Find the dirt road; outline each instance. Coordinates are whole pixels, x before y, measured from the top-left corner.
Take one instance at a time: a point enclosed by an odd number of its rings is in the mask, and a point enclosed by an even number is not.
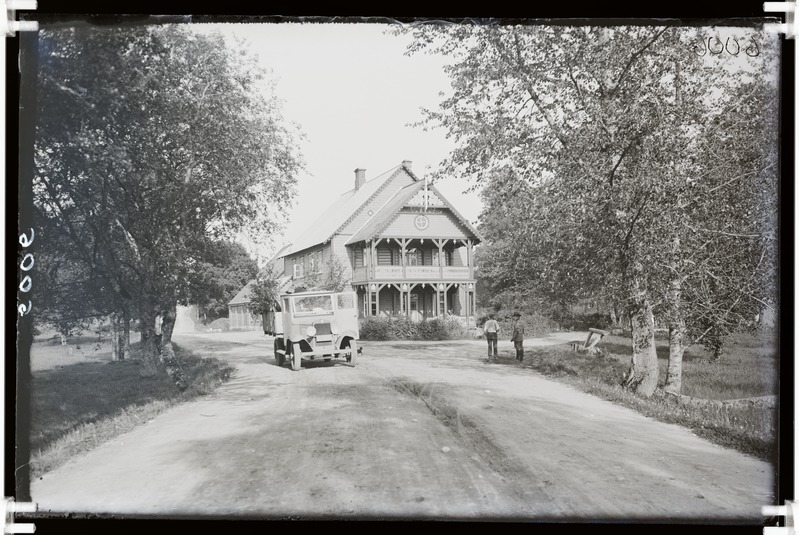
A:
[[[266,518],[382,518],[593,520],[706,520],[760,522],[760,506],[773,503],[774,472],[768,463],[716,446],[679,427],[660,423],[510,364],[510,345],[500,347],[509,365],[484,363],[484,342],[366,343],[357,365],[314,363],[297,372],[276,366],[270,354],[271,340],[258,333],[218,333],[175,337],[183,347],[229,360],[239,368],[235,378],[214,394],[177,407],[31,483],[31,496],[42,511],[184,516],[225,515]],[[528,345],[563,343],[563,337],[528,341]],[[581,338],[572,332],[565,340]]]

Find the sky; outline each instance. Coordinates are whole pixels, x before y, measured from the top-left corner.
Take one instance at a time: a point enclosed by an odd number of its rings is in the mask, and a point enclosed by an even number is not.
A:
[[[285,234],[276,240],[289,242],[297,238],[336,197],[353,188],[356,167],[365,169],[367,180],[407,160],[411,160],[414,173],[422,179],[448,155],[454,146],[442,130],[428,131],[409,124],[421,120],[421,107],[435,109],[450,85],[443,69],[446,59],[421,54],[409,57],[404,54],[409,38],[386,35],[387,24],[284,24],[229,23],[210,25],[226,34],[245,38],[250,52],[258,56],[260,64],[271,70],[276,83],[275,93],[283,102],[284,118],[298,124],[305,137],[300,144],[307,168],[299,176],[295,208],[289,215]],[[481,206],[478,193],[463,194],[469,185],[463,177],[451,177],[436,183],[437,187],[469,221],[476,222]]]
[[[257,56],[261,65],[271,71],[276,94],[283,102],[283,117],[297,124],[305,136],[299,145],[307,167],[300,173],[294,209],[288,211],[285,233],[276,237],[270,247],[258,250],[248,247],[263,262],[281,246],[293,241],[341,194],[353,188],[355,168],[365,168],[367,180],[409,159],[415,174],[423,179],[447,157],[455,146],[440,129],[429,131],[411,124],[423,119],[422,108],[435,109],[451,88],[444,69],[448,58],[424,54],[408,56],[404,53],[411,37],[387,34],[388,24],[320,23],[225,23],[194,26],[199,31],[217,30],[226,35],[246,40],[248,52]],[[742,53],[752,37],[751,29],[714,27],[697,30],[702,39],[719,37],[710,44],[716,48],[722,41],[730,47],[738,46],[728,38],[738,36],[742,47],[735,55],[706,53],[705,60],[716,67],[742,72],[757,68],[762,63]],[[478,193],[464,193],[470,184],[465,177],[447,177],[435,185],[471,223],[476,221],[482,209]]]

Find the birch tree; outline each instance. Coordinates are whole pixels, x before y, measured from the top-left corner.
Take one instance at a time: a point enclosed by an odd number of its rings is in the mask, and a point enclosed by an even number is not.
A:
[[[424,110],[423,127],[443,127],[457,145],[439,174],[471,177],[486,201],[480,225],[496,254],[480,268],[515,284],[526,284],[550,299],[566,301],[599,294],[619,301],[631,322],[632,359],[623,384],[641,395],[650,396],[658,385],[658,368],[654,340],[655,314],[671,310],[675,329],[691,315],[674,303],[684,302],[683,289],[670,283],[686,283],[683,258],[693,262],[694,242],[682,238],[686,225],[714,217],[712,198],[694,202],[693,184],[703,181],[708,190],[710,161],[703,161],[700,139],[712,105],[713,74],[701,56],[691,53],[695,32],[690,29],[659,27],[606,27],[514,26],[510,27],[424,26],[410,29],[414,39],[408,52],[431,51],[449,56],[452,90],[435,110]],[[705,248],[699,255],[719,260],[725,251]]]

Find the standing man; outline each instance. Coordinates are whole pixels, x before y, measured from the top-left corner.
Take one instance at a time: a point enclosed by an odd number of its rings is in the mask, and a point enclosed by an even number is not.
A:
[[[498,354],[497,351],[497,344],[499,328],[499,323],[495,320],[495,316],[492,312],[484,325],[484,331],[488,345],[488,361],[491,362],[493,356],[495,360]]]
[[[523,342],[524,338],[524,325],[521,320],[521,315],[518,311],[513,314],[514,319],[512,339],[516,353],[516,360],[522,363],[524,356]]]

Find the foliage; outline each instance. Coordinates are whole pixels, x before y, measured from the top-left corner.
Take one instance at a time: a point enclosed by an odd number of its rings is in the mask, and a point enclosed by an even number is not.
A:
[[[699,336],[702,320],[724,333],[752,316],[753,309],[775,303],[774,268],[776,264],[774,212],[776,145],[770,124],[777,116],[772,40],[761,45],[762,54],[741,67],[691,53],[700,31],[690,27],[617,27],[421,25],[406,29],[415,38],[408,52],[433,51],[453,58],[447,70],[453,88],[436,110],[425,110],[423,127],[442,127],[458,144],[438,174],[470,177],[485,201],[479,224],[485,239],[480,252],[480,276],[494,295],[503,291],[531,295],[561,306],[589,297],[621,307],[631,321],[633,351],[628,386],[650,396],[657,384],[653,326],[656,314],[676,330]],[[762,32],[737,28],[739,39],[761,39]]]
[[[248,307],[251,312],[257,316],[260,316],[268,312],[278,309],[280,305],[279,284],[279,275],[269,266],[262,271],[262,272],[251,287]]]
[[[554,321],[548,317],[538,312],[525,312],[522,315],[521,320],[525,328],[525,336],[544,336],[558,329],[559,325]],[[513,331],[514,318],[513,315],[514,309],[508,309],[494,313],[494,319],[498,322],[500,339],[510,337]],[[478,314],[476,323],[478,327],[482,327],[488,319],[488,314]]]
[[[176,303],[200,302],[210,282],[202,274],[210,252],[222,240],[232,240],[237,232],[255,228],[258,236],[267,237],[281,226],[277,208],[293,195],[300,162],[296,147],[297,134],[286,124],[264,72],[246,50],[236,50],[218,34],[198,35],[187,26],[141,26],[125,27],[66,27],[45,29],[39,33],[39,85],[34,187],[37,228],[43,229],[40,246],[76,272],[52,277],[56,284],[74,279],[73,294],[86,298],[87,305],[110,302],[114,311],[124,311],[144,326],[145,354],[154,359],[155,346],[150,342],[157,310],[166,310],[170,323]],[[172,327],[165,325],[165,344],[167,348]],[[69,315],[55,303],[54,314]]]
[[[378,317],[360,318],[360,339],[376,341],[387,340],[438,340],[461,339],[468,336],[468,332],[459,320],[454,318],[436,318],[420,321],[413,321],[409,318],[404,316],[389,316],[385,317]]]
[[[225,332],[229,332],[230,328],[229,318],[220,318],[215,320],[209,324],[207,328],[210,330]]]
[[[258,270],[255,260],[251,258],[243,246],[236,242],[218,241],[212,241],[206,244],[192,271],[191,295],[188,299],[189,304],[197,305],[201,317],[206,324],[218,318],[227,316],[228,311],[227,304],[246,283],[256,277]]]
[[[321,272],[307,275],[302,279],[302,287],[306,290],[317,290],[338,292],[342,291],[349,286],[349,270],[343,261],[336,255],[331,252],[324,264],[324,268]]]

